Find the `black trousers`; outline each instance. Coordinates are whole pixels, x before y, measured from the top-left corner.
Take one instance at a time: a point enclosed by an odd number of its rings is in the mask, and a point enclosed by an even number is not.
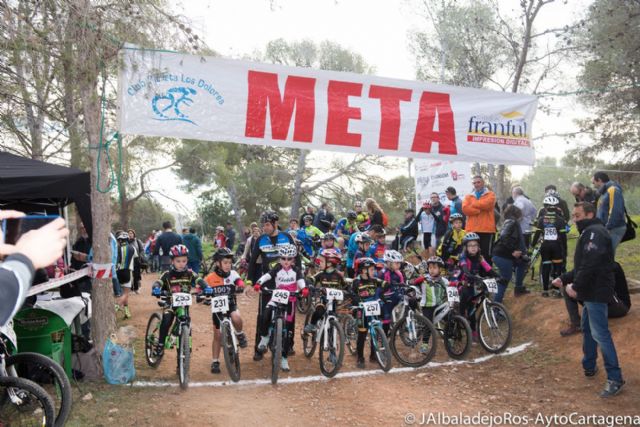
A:
[[[481,253],[484,258],[488,263],[492,264],[491,260],[491,256],[495,235],[495,233],[477,233],[480,238],[480,243],[479,241]]]

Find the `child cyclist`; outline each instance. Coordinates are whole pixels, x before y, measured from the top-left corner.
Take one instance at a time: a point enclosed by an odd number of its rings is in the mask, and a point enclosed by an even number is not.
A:
[[[361,258],[357,268],[357,275],[352,284],[352,297],[353,305],[356,306],[362,301],[374,301],[383,298],[383,289],[384,283],[382,280],[375,277],[375,263],[373,259],[369,258]],[[361,369],[365,368],[364,351],[365,342],[368,332],[368,321],[362,310],[358,310],[355,316],[358,323],[357,352],[357,367]],[[373,346],[373,342],[371,342],[370,362],[376,362],[375,353]]]
[[[563,261],[565,256],[564,249],[566,246],[566,232],[567,224],[562,215],[562,211],[558,208],[559,202],[557,197],[549,195],[543,199],[544,208],[539,211],[535,224],[537,228],[532,241],[532,247],[536,245],[539,239],[542,238],[540,249],[541,263],[541,275],[543,287],[542,296],[546,297],[550,296],[561,297],[561,293],[554,289],[549,293],[549,282],[562,274]]]
[[[337,268],[341,261],[341,257],[337,249],[331,248],[321,250],[317,258],[323,260],[319,262],[324,268],[311,279],[315,288],[330,288],[344,290],[346,287],[346,283],[342,274]],[[305,333],[311,334],[317,332],[317,323],[325,314],[325,309],[326,299],[323,297],[320,303],[317,305],[309,323],[304,328]]]
[[[163,295],[170,297],[174,293],[190,293],[195,286],[201,291],[207,287],[206,282],[195,273],[187,267],[188,259],[188,250],[186,246],[180,244],[171,247],[169,253],[171,260],[171,265],[169,270],[162,273],[160,279],[153,284],[152,291],[152,296],[159,297]],[[170,328],[173,323],[175,315],[170,305],[164,309],[159,334],[159,341],[156,348],[156,354],[159,356],[163,355],[165,342]]]
[[[224,295],[228,296],[228,303],[230,316],[236,330],[239,344],[241,348],[247,348],[247,339],[242,329],[243,323],[236,302],[235,294],[243,292],[244,288],[244,283],[237,272],[232,269],[234,255],[229,248],[219,248],[214,254],[214,270],[204,278],[206,283],[212,290],[206,289],[206,293],[215,297]],[[215,374],[220,373],[220,364],[219,357],[221,345],[221,339],[220,328],[221,320],[218,313],[212,313],[212,319],[214,327],[214,331],[212,345],[212,357],[211,372]]]
[[[441,275],[444,270],[445,264],[440,257],[435,256],[429,258],[426,262],[428,270],[427,274],[416,279],[415,284],[421,286],[422,297],[420,303],[423,315],[433,322],[434,310],[446,300],[446,289],[449,285],[449,281]],[[428,328],[423,338],[423,342],[419,352],[427,353],[429,349],[428,343],[429,339]]]
[[[383,328],[386,334],[388,334],[392,318],[392,313],[394,308],[402,300],[401,288],[406,285],[401,268],[404,261],[402,254],[395,250],[389,250],[384,253],[385,268],[377,274],[386,284],[384,295],[386,300],[382,308],[383,314]]]
[[[294,265],[297,252],[296,246],[289,244],[278,247],[279,259],[279,264],[259,278],[254,286],[255,291],[259,291],[263,289],[283,289],[293,293],[300,289],[303,297],[308,296],[308,292],[304,278],[300,269]],[[287,356],[291,347],[292,348],[295,329],[295,295],[291,295],[289,301],[286,322],[287,336],[283,344],[281,364],[281,369],[287,373],[290,369],[288,363]],[[258,351],[262,353],[266,351],[269,341],[269,330],[273,309],[276,304],[269,302],[264,310],[260,325],[260,334],[261,338],[258,347]]]
[[[445,234],[440,245],[437,250],[437,254],[449,269],[458,263],[460,255],[463,250],[463,240],[466,233],[462,227],[464,218],[462,214],[458,213],[455,213],[450,216],[449,220],[451,227]]]
[[[474,341],[478,341],[478,334],[476,328],[475,316],[470,313],[473,311],[474,281],[470,276],[478,276],[482,278],[498,278],[500,277],[485,260],[480,251],[480,237],[474,231],[466,234],[463,240],[464,249],[458,264],[459,270],[455,279],[454,283],[457,283],[460,297],[460,312],[469,322],[471,328]]]
[[[357,265],[356,264],[359,258],[370,256],[370,248],[373,240],[367,232],[359,232],[351,236],[347,251],[347,272],[350,277],[354,277]]]

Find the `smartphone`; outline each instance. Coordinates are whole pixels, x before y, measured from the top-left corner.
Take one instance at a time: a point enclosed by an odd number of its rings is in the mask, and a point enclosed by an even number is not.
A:
[[[60,217],[57,215],[28,215],[23,217],[6,219],[2,221],[2,229],[3,243],[8,244],[15,244],[23,234],[29,231],[40,228]]]

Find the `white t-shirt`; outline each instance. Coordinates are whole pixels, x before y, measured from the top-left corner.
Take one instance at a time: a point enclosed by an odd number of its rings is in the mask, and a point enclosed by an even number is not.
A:
[[[420,226],[422,233],[432,233],[434,232],[435,224],[435,219],[431,213],[423,212],[422,212],[419,219],[420,221]]]

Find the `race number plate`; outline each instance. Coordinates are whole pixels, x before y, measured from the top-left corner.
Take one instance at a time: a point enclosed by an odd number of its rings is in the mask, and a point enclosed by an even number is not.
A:
[[[551,228],[545,228],[544,231],[544,240],[547,241],[554,241],[558,240],[558,236],[556,228],[555,228],[549,227]]]
[[[363,306],[364,310],[366,316],[379,316],[381,311],[380,309],[380,305],[378,301],[371,301],[367,302],[363,302]]]
[[[447,298],[449,302],[460,302],[459,292],[458,291],[457,287],[447,287]]]
[[[227,313],[229,309],[229,299],[227,295],[223,295],[221,296],[213,297],[211,300],[211,305],[212,313]]]
[[[337,289],[333,289],[329,288],[326,291],[327,300],[332,301],[330,300],[341,301],[344,299],[343,291]]]
[[[290,292],[286,290],[274,290],[270,301],[280,304],[288,304]]]
[[[172,296],[173,301],[172,305],[174,306],[172,307],[179,307],[188,306],[192,305],[192,296],[188,293],[174,293]]]
[[[496,280],[492,278],[493,279],[487,279],[483,281],[487,288],[488,292],[492,293],[494,294],[498,292],[498,285]]]

